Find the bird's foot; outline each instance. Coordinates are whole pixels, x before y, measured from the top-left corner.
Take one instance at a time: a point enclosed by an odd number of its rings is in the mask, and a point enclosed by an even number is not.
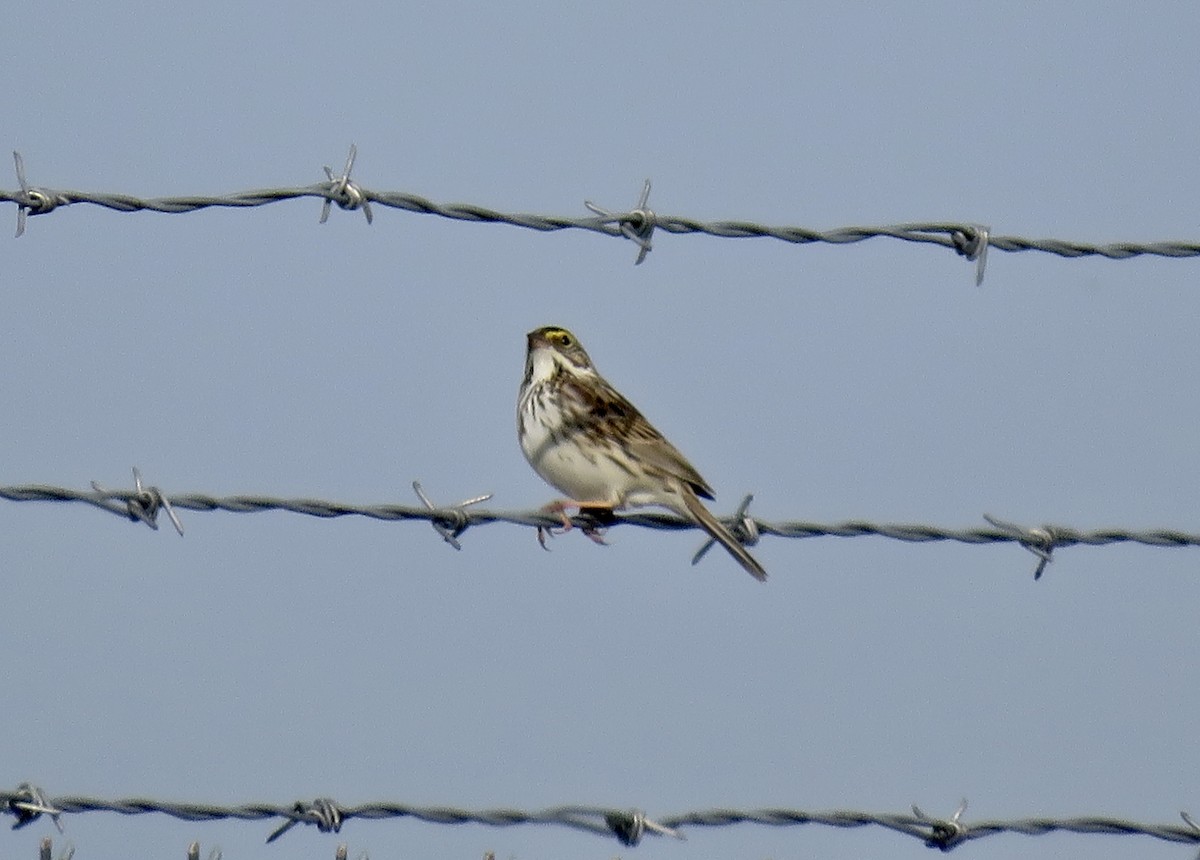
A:
[[[598,545],[609,546],[604,537],[608,526],[615,522],[612,506],[580,505],[580,515],[589,518],[592,522],[582,525],[580,530],[591,540]]]
[[[581,503],[568,500],[555,500],[541,508],[544,513],[557,514],[563,526],[560,530],[550,526],[537,526],[538,541],[542,548],[548,551],[545,538],[570,531],[574,526],[566,511],[571,507],[578,507],[580,515],[593,521],[579,526],[582,533],[595,543],[607,546],[604,535],[607,530],[606,526],[614,521],[612,505],[592,503]]]

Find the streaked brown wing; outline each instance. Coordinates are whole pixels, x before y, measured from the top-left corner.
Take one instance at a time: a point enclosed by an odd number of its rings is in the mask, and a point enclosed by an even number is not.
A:
[[[595,386],[576,386],[580,396],[587,404],[587,417],[605,437],[627,439],[632,456],[689,484],[698,495],[704,498],[714,499],[713,491],[696,470],[676,448],[643,416],[637,408],[606,381],[598,376],[594,380]]]

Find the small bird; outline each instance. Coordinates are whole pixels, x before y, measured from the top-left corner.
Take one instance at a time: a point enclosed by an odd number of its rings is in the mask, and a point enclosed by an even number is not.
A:
[[[543,479],[570,498],[547,505],[547,509],[561,514],[566,530],[572,526],[563,509],[569,507],[610,512],[628,506],[660,505],[702,527],[754,577],[765,582],[766,572],[735,537],[702,503],[699,497],[714,499],[713,490],[684,457],[635,407],[597,372],[585,350],[571,331],[548,325],[528,333],[525,375],[520,389],[517,417],[519,443],[528,462]],[[594,529],[588,535],[597,540]]]

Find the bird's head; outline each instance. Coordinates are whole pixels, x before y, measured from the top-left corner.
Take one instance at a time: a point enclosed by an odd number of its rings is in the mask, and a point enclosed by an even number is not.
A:
[[[591,360],[576,336],[566,329],[558,326],[544,326],[528,333],[527,338],[527,369],[532,370],[535,377],[548,376],[557,371],[563,370],[573,373],[594,371]]]

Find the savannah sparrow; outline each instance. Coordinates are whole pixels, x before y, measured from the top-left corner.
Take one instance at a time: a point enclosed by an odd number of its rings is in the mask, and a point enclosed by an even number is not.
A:
[[[563,510],[567,506],[608,511],[628,506],[661,505],[701,526],[755,578],[765,581],[767,572],[697,498],[713,499],[713,491],[680,452],[598,373],[577,338],[564,328],[547,326],[528,333],[525,372],[518,403],[518,437],[526,459],[543,479],[570,498],[547,507],[563,515],[565,528],[571,525]]]

